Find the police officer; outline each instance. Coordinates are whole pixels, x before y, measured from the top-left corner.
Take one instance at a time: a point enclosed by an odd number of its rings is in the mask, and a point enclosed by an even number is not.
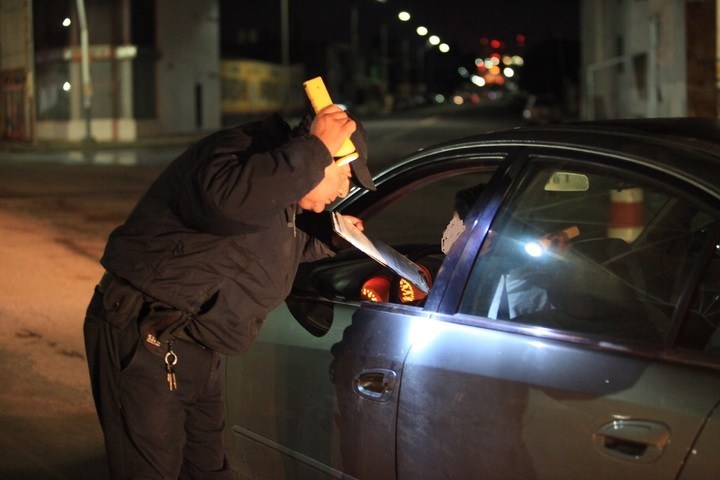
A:
[[[104,435],[111,477],[117,479],[232,478],[222,444],[225,421],[219,354],[241,355],[256,338],[267,313],[280,304],[289,293],[299,263],[332,255],[329,218],[321,213],[330,202],[347,193],[351,180],[362,188],[375,189],[367,164],[366,136],[363,127],[338,106],[330,105],[293,130],[278,114],[260,121],[216,132],[192,145],[166,168],[136,205],[126,221],[111,233],[101,261],[106,270],[88,306],[84,327],[85,341],[93,395]],[[337,165],[332,156],[349,136],[361,156],[349,164]],[[303,224],[324,223],[312,232],[328,232],[319,238],[307,234],[295,219],[304,217]],[[348,217],[361,229],[362,221]]]

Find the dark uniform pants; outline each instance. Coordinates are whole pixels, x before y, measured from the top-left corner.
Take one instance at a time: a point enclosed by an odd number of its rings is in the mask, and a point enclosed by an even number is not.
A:
[[[229,469],[224,451],[223,436],[225,417],[219,355],[191,341],[173,338],[171,348],[178,358],[174,369],[178,389],[170,391],[164,357],[150,352],[142,344],[139,333],[137,314],[131,321],[114,325],[108,322],[108,310],[103,303],[103,294],[98,287],[89,305],[84,325],[85,343],[94,400],[103,431],[110,472],[113,479],[228,479],[235,478]]]

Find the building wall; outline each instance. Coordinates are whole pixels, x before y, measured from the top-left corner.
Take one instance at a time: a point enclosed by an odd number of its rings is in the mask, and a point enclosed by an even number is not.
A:
[[[28,64],[27,39],[28,34],[26,25],[27,9],[27,4],[28,0],[3,0],[0,4],[0,70],[21,69],[26,69]]]
[[[221,102],[220,71],[219,0],[157,0],[157,46],[160,56],[157,69],[158,115],[160,133],[164,134],[183,133],[215,129],[219,127],[221,118],[220,107]]]
[[[138,4],[130,0],[84,0],[88,26],[91,87],[90,130],[92,139],[98,141],[132,141],[139,137],[204,131],[218,128],[221,123],[219,0],[150,0],[155,17],[155,45],[142,45],[141,59],[131,37],[134,21],[143,21],[130,10]],[[68,29],[68,39],[37,52],[33,44],[32,0],[1,0],[0,5],[0,101],[0,138],[15,140],[52,140],[77,141],[86,138],[87,125],[81,71],[80,31],[74,2],[68,2],[67,13],[57,9],[50,14],[52,22],[63,20],[55,16],[67,14],[73,20]],[[142,103],[139,118],[134,112],[139,98]],[[36,28],[44,28],[48,23],[41,20]]]
[[[715,13],[717,0],[582,0],[581,7],[582,65],[583,86],[582,114],[585,119],[691,116],[716,114],[717,90],[713,85],[717,75],[715,71],[717,22]],[[702,108],[712,104],[712,109]]]
[[[31,140],[33,133],[33,113],[31,108],[33,93],[33,54],[31,11],[29,0],[1,0],[0,5],[0,139],[7,140]]]
[[[687,30],[686,54],[687,64],[687,82],[688,116],[718,116],[717,99],[718,94],[716,86],[717,76],[715,65],[717,61],[716,39],[717,35],[716,7],[716,0],[686,1],[685,10]]]

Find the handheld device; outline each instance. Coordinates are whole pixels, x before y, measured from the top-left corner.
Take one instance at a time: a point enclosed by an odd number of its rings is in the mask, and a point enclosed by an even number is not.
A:
[[[305,91],[316,114],[324,108],[333,103],[331,99],[328,91],[321,77],[315,77],[303,83]],[[359,157],[355,146],[348,137],[344,142],[339,151],[334,154],[335,161],[338,166],[341,166],[351,162]]]

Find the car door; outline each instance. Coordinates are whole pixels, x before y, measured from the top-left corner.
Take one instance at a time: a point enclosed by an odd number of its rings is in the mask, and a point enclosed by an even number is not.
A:
[[[228,418],[228,456],[233,468],[246,478],[392,478],[395,474],[395,421],[398,393],[395,388],[410,341],[390,323],[356,322],[353,316],[368,288],[364,287],[368,279],[390,277],[388,270],[350,247],[339,253],[337,257],[302,266],[293,293],[287,301],[269,315],[254,345],[243,356],[226,358],[226,403]],[[491,152],[484,155],[424,156],[376,178],[378,191],[347,199],[342,206],[343,210],[364,218],[366,231],[398,248],[412,257],[438,251],[443,229],[451,217],[455,191],[487,182],[503,154]],[[421,312],[420,307],[394,304],[392,308]]]
[[[548,151],[528,152],[527,162],[501,203],[484,202],[476,207],[475,228],[463,235],[450,253],[436,282],[448,285],[427,300],[440,313],[401,319],[409,336],[420,338],[412,343],[401,374],[397,424],[397,478],[538,478],[629,479],[714,478],[719,466],[714,454],[719,438],[715,411],[720,397],[720,357],[714,347],[717,328],[717,281],[702,272],[711,271],[719,248],[717,200],[664,173],[609,157]],[[396,312],[362,312],[355,317],[370,316],[378,323],[399,321]],[[636,225],[621,224],[629,209],[640,210]],[[539,255],[530,245],[542,245]]]

